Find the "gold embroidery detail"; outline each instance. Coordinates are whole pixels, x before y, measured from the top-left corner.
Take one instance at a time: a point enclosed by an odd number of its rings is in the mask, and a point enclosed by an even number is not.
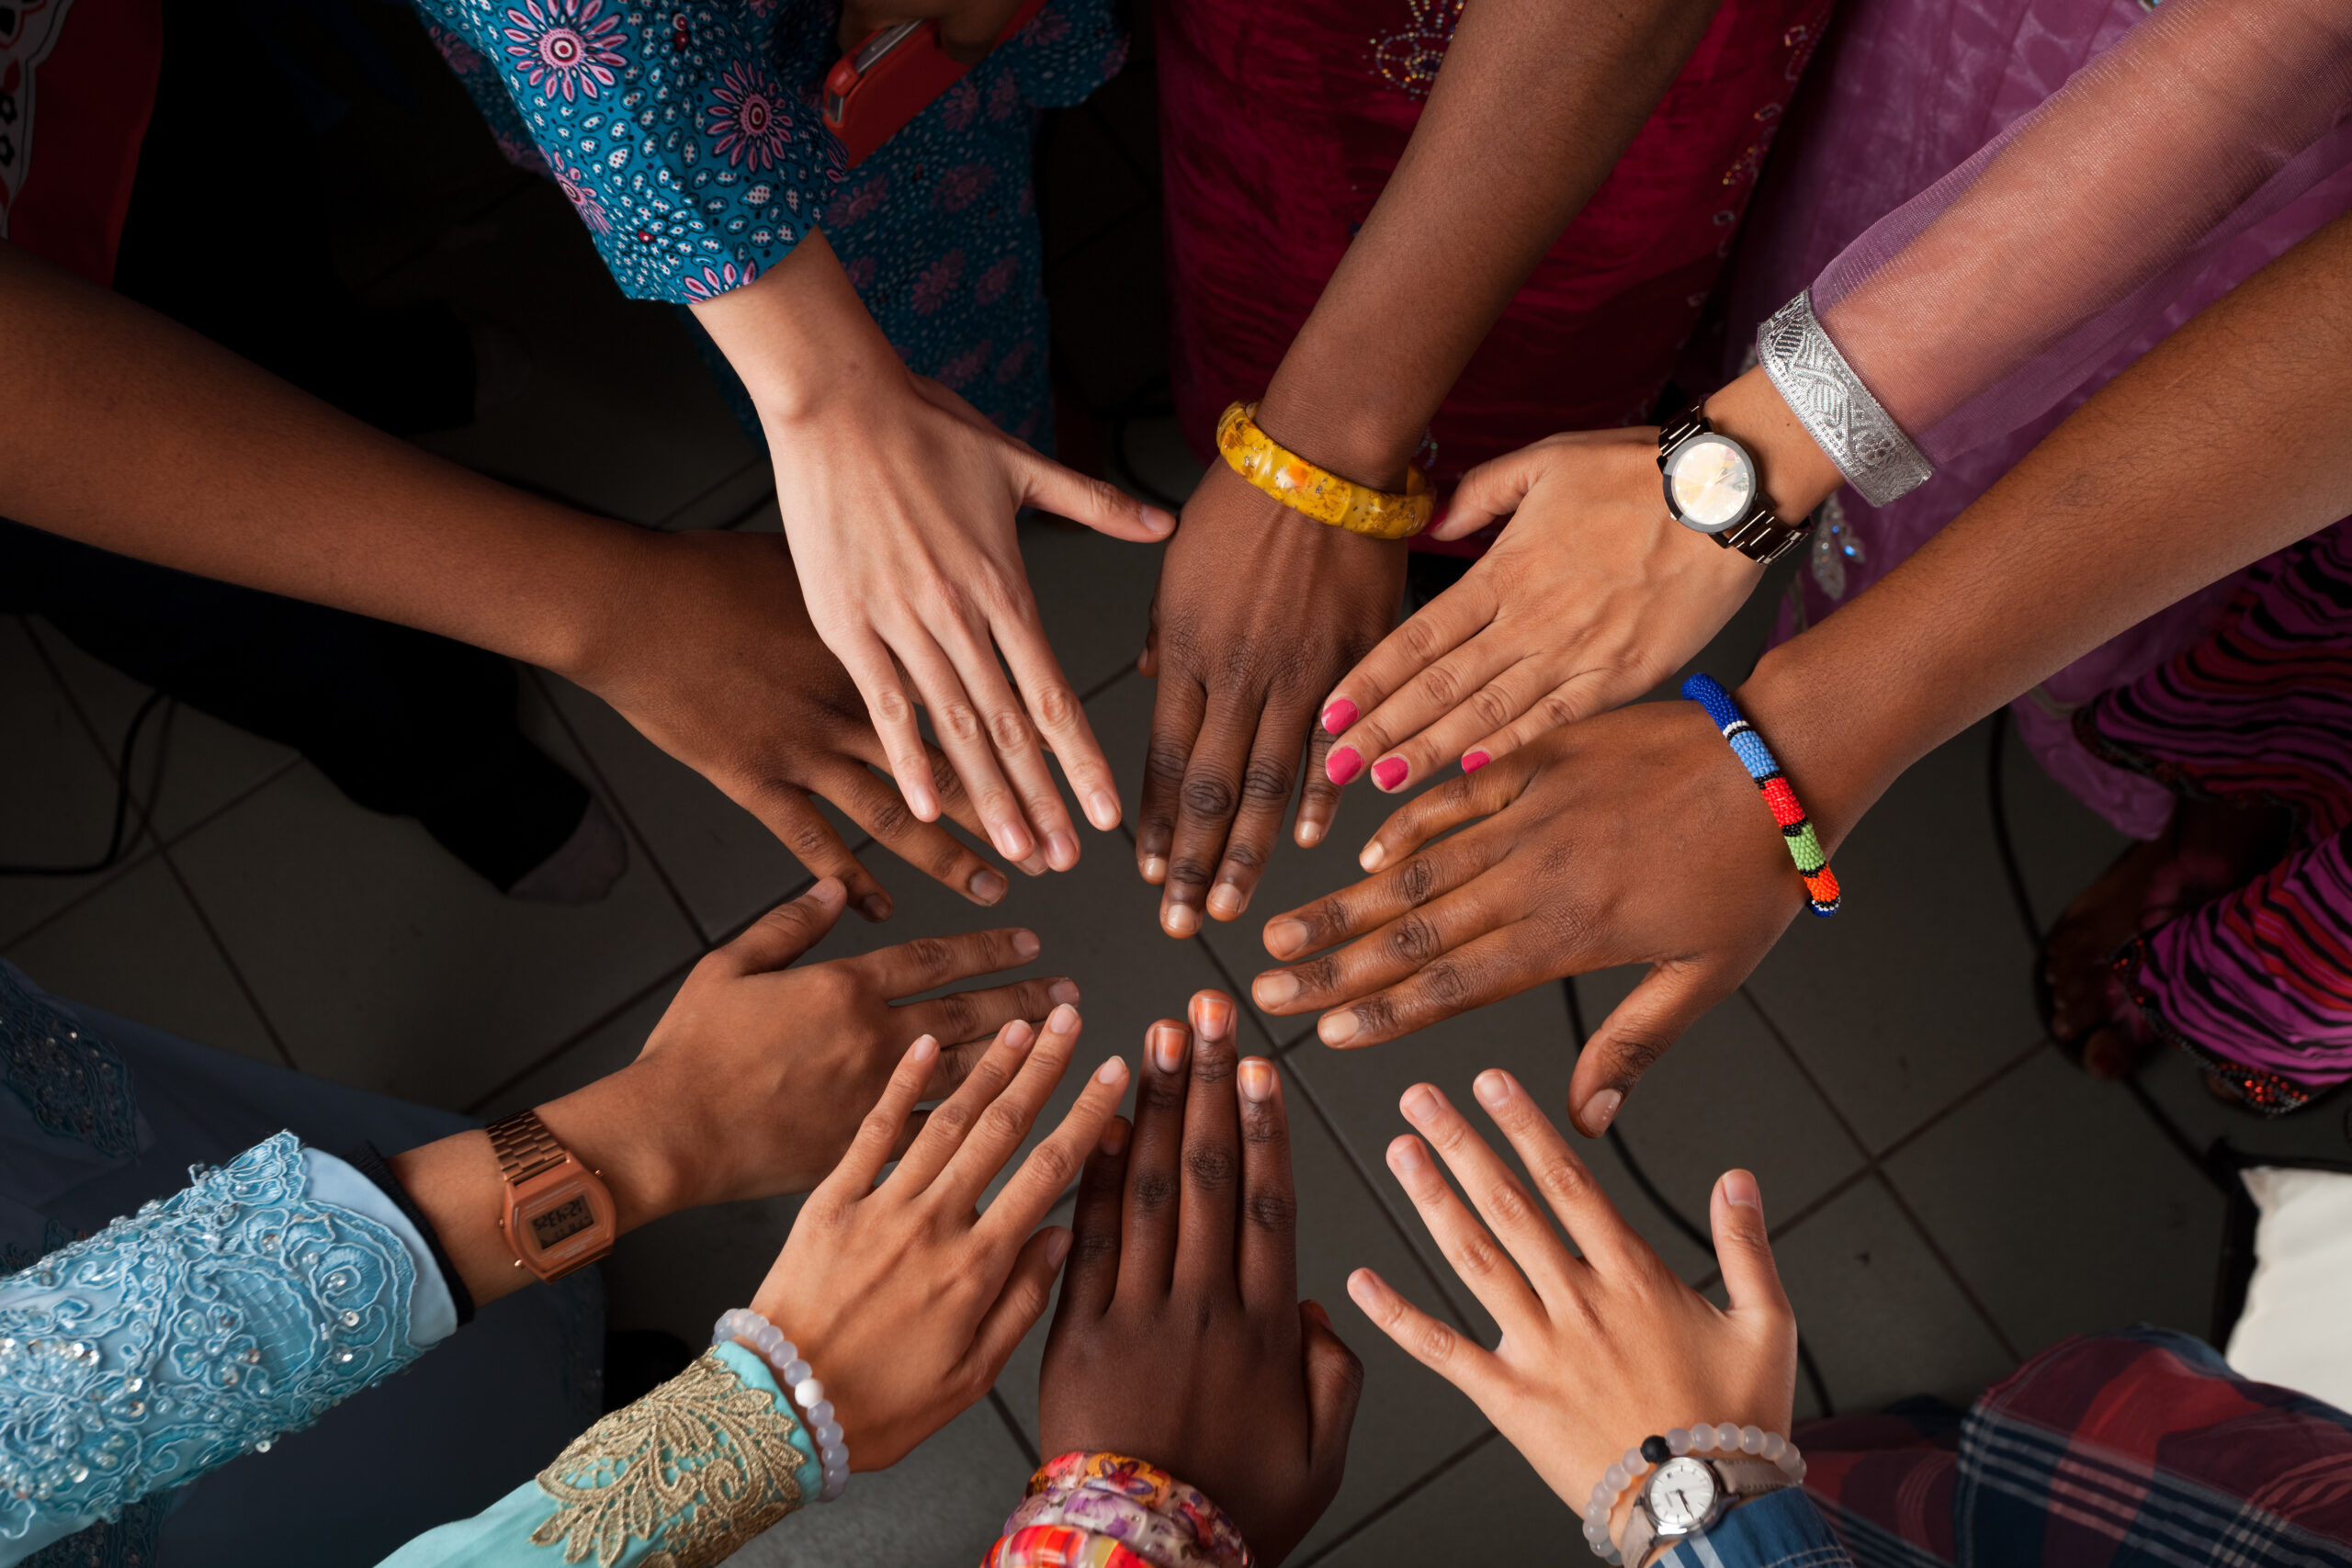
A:
[[[707,1351],[681,1375],[589,1428],[537,1478],[538,1485],[559,1506],[530,1538],[536,1545],[562,1543],[564,1562],[578,1563],[593,1550],[600,1568],[614,1568],[635,1536],[657,1544],[638,1568],[712,1568],[803,1503],[796,1472],[807,1457],[789,1441],[797,1425],[790,1408],[767,1393],[746,1386],[725,1362]]]

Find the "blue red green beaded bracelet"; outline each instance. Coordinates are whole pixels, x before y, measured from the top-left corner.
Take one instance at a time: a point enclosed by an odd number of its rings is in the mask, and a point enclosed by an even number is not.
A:
[[[1840,908],[1841,891],[1814,828],[1771,750],[1744,716],[1728,692],[1713,678],[1702,673],[1687,677],[1680,689],[1681,695],[1701,705],[1758,787],[1781,833],[1804,885],[1812,911],[1820,918],[1833,915]]]

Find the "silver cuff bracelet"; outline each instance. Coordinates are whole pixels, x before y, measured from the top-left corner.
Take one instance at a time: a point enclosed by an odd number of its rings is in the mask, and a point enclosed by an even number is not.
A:
[[[1883,506],[1933,478],[1934,467],[1865,386],[1816,319],[1807,289],[1765,321],[1758,331],[1758,359],[1795,416],[1858,491],[1873,506]]]

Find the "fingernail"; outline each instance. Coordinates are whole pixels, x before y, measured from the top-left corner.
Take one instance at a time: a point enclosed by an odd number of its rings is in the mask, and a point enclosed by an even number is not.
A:
[[[1408,763],[1398,756],[1382,759],[1373,769],[1373,776],[1377,786],[1385,792],[1393,792],[1404,783],[1409,771]]]
[[[1606,1130],[1622,1104],[1623,1097],[1621,1092],[1613,1089],[1607,1089],[1594,1094],[1588,1101],[1583,1120],[1589,1129],[1591,1135],[1598,1136]]]
[[[1098,1143],[1098,1150],[1102,1156],[1114,1157],[1124,1151],[1127,1142],[1129,1128],[1124,1120],[1115,1117],[1104,1127]]]
[[[1027,856],[1016,862],[1018,867],[1027,875],[1034,877],[1042,876],[1049,868],[1043,855],[1033,852]]]
[[[1401,1101],[1401,1109],[1408,1119],[1419,1124],[1435,1117],[1440,1108],[1440,1102],[1435,1091],[1426,1085],[1418,1085],[1407,1091]]]
[[[1373,1273],[1368,1269],[1360,1269],[1351,1273],[1346,1282],[1346,1288],[1351,1298],[1363,1310],[1370,1313],[1377,1300]]]
[[[1229,884],[1220,884],[1212,890],[1207,902],[1208,912],[1214,917],[1223,920],[1228,920],[1238,918],[1247,907],[1247,897],[1238,888]]]
[[[1027,930],[1020,930],[1013,934],[1012,943],[1015,954],[1023,960],[1034,959],[1041,950],[1041,941],[1035,932]]]
[[[926,1034],[918,1038],[910,1048],[909,1055],[911,1060],[917,1063],[927,1061],[937,1055],[938,1043],[933,1036]]]
[[[1033,857],[1033,846],[1027,835],[1004,823],[992,830],[991,841],[1004,857],[1016,863]]]
[[[1313,847],[1320,842],[1326,834],[1326,826],[1322,821],[1313,818],[1302,818],[1297,825],[1295,832],[1296,841],[1303,847]]]
[[[1106,830],[1116,827],[1120,815],[1119,804],[1114,795],[1104,791],[1097,791],[1091,795],[1088,806],[1090,819],[1097,829]]]
[[[1485,1106],[1498,1108],[1509,1100],[1510,1091],[1510,1082],[1507,1076],[1498,1070],[1490,1069],[1477,1076],[1474,1082],[1474,1093]]]
[[[1212,1041],[1223,1041],[1231,1029],[1234,1012],[1232,1003],[1221,995],[1202,998],[1198,1004],[1198,1026],[1203,1038]]]
[[[1200,921],[1199,912],[1188,905],[1171,904],[1163,913],[1163,926],[1170,934],[1180,937],[1189,937],[1197,931]]]
[[[1058,1004],[1074,1004],[1080,999],[1081,994],[1080,988],[1072,979],[1063,978],[1055,981],[1048,987],[1047,993],[1049,999]]]
[[[1735,1169],[1725,1173],[1722,1179],[1722,1185],[1726,1201],[1731,1204],[1749,1207],[1758,1211],[1760,1216],[1760,1190],[1754,1176],[1745,1169]]]
[[[1295,976],[1288,972],[1277,971],[1261,976],[1253,983],[1252,995],[1258,1004],[1270,1010],[1278,1009],[1290,1003],[1301,993],[1301,984]]]
[[[1302,951],[1310,935],[1309,929],[1304,922],[1284,917],[1270,922],[1265,931],[1263,940],[1268,951],[1276,957],[1287,958]]]
[[[1167,863],[1164,857],[1157,855],[1146,855],[1141,862],[1141,874],[1144,880],[1152,885],[1159,885],[1164,882],[1167,869]]]
[[[1073,1238],[1072,1233],[1066,1229],[1057,1229],[1048,1238],[1046,1250],[1049,1266],[1057,1269],[1062,1263],[1070,1250]]]
[[[1049,1015],[1046,1025],[1050,1032],[1059,1034],[1069,1034],[1079,1028],[1080,1017],[1075,1008],[1066,1003],[1057,1006]]]
[[[1361,755],[1354,747],[1343,746],[1334,749],[1328,758],[1326,765],[1327,776],[1334,785],[1344,785],[1355,777],[1363,765]]]
[[[1361,1032],[1361,1021],[1353,1010],[1344,1010],[1326,1014],[1319,1021],[1317,1027],[1318,1036],[1326,1045],[1336,1046],[1342,1045]]]
[[[1250,1057],[1240,1064],[1238,1077],[1240,1090],[1245,1099],[1254,1103],[1262,1103],[1272,1097],[1275,1085],[1275,1072],[1272,1064],[1263,1058]]]
[[[1001,1034],[1006,1043],[1016,1048],[1026,1048],[1035,1038],[1035,1032],[1026,1021],[1016,1020],[1006,1025]]]
[[[842,902],[846,897],[846,886],[840,878],[829,875],[820,880],[809,888],[808,897],[821,904],[833,904]]]
[[[1057,870],[1067,870],[1078,862],[1080,852],[1076,838],[1069,833],[1057,831],[1050,835],[1047,843],[1047,863]]]
[[[1360,868],[1367,873],[1376,871],[1385,861],[1387,853],[1384,845],[1375,840],[1366,845],[1359,857]]]
[[[1164,1074],[1172,1074],[1180,1070],[1183,1063],[1186,1042],[1185,1031],[1177,1025],[1162,1024],[1153,1029],[1150,1044],[1154,1066]]]
[[[1419,1140],[1408,1136],[1401,1136],[1393,1142],[1387,1152],[1387,1161],[1393,1170],[1400,1174],[1418,1173],[1427,1167],[1427,1159]]]
[[[974,874],[967,882],[967,889],[972,896],[983,904],[991,905],[1003,897],[1009,887],[1008,880],[1001,874],[991,869],[984,869]]]
[[[1464,773],[1474,773],[1487,764],[1492,759],[1488,752],[1481,749],[1470,750],[1461,759],[1461,766]]]
[[[1320,720],[1326,734],[1336,737],[1343,733],[1356,723],[1360,716],[1358,706],[1351,700],[1342,697],[1336,699],[1327,706]]]
[[[1094,1075],[1096,1081],[1107,1086],[1122,1082],[1126,1075],[1126,1066],[1122,1058],[1114,1056],[1105,1061]]]
[[[866,919],[878,922],[888,919],[893,909],[892,902],[886,895],[876,892],[866,896],[860,901],[858,907],[863,917]]]

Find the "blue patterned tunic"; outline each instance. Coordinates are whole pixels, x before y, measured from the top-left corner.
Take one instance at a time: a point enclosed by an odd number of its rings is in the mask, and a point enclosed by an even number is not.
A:
[[[728,0],[668,7],[620,0],[414,0],[437,46],[468,87],[510,160],[552,177],[574,205],[623,291],[636,298],[691,303],[746,284],[777,263],[812,227],[822,229],[877,322],[913,369],[944,381],[1012,434],[1032,441],[1048,438],[1047,326],[1030,161],[1035,108],[1078,103],[1120,67],[1126,44],[1108,0],[1053,0],[1031,23],[853,172],[816,108],[822,78],[837,58],[835,6],[817,0]]]

